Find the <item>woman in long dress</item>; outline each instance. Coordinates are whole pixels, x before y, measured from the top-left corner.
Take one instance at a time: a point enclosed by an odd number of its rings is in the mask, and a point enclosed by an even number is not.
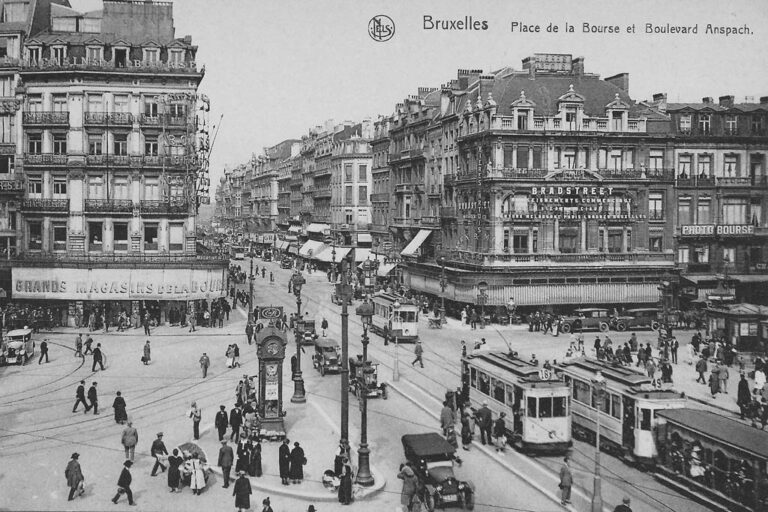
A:
[[[250,441],[244,437],[239,441],[237,448],[237,457],[238,457],[235,468],[235,472],[245,471],[248,465],[249,461],[249,453],[252,447]]]
[[[305,456],[303,448],[301,448],[298,442],[294,442],[294,447],[290,453],[290,460],[289,477],[293,483],[300,483],[303,479],[303,466],[305,462]]]
[[[183,458],[179,456],[179,452],[178,449],[174,449],[172,453],[168,458],[168,464],[169,464],[167,477],[168,485],[170,488],[170,492],[181,492],[181,478],[180,467],[183,462]]]
[[[206,485],[202,462],[200,461],[197,453],[194,453],[191,459],[187,462],[190,473],[190,487],[195,495],[201,495],[202,490],[204,489]]]
[[[338,499],[340,503],[347,505],[351,503],[352,499],[352,480],[351,467],[349,466],[348,459],[345,458],[342,467],[339,489],[338,490]]]
[[[251,440],[252,446],[249,454],[248,465],[248,472],[249,476],[261,477],[262,475],[261,445],[257,437],[255,440],[255,444]]]

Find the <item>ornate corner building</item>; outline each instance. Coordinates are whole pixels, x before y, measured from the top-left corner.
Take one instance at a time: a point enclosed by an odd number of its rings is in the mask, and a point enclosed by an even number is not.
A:
[[[182,309],[191,301],[216,298],[226,293],[226,261],[215,254],[202,254],[196,240],[197,206],[207,194],[207,127],[202,118],[209,109],[208,99],[197,94],[204,72],[195,63],[196,48],[189,37],[177,38],[174,33],[172,3],[104,0],[102,10],[84,13],[73,10],[66,0],[30,2],[4,2],[3,19],[17,15],[17,24],[24,27],[14,48],[15,100],[20,107],[8,122],[13,128],[4,154],[13,152],[12,181],[24,183],[15,200],[4,241],[13,266],[8,287],[14,299],[47,302],[57,307],[62,321],[71,323],[85,309],[103,308],[108,317],[122,310],[130,314],[150,306],[164,314],[173,304]]]

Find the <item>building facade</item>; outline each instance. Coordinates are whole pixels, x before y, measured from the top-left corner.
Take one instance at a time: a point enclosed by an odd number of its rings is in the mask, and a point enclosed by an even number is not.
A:
[[[15,172],[23,175],[26,185],[20,204],[16,245],[19,255],[12,269],[12,295],[15,299],[48,301],[60,307],[62,320],[74,325],[75,320],[98,308],[111,320],[122,310],[128,314],[149,310],[162,322],[171,306],[182,311],[196,301],[223,297],[226,287],[226,262],[214,255],[197,254],[196,219],[200,174],[197,89],[205,73],[195,63],[196,48],[189,37],[175,38],[171,3],[105,1],[102,11],[80,13],[64,5],[50,4],[43,28],[25,39],[16,98],[21,103]]]

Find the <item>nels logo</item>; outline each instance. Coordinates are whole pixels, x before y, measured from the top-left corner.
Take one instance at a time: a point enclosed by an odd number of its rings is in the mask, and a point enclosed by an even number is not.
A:
[[[368,31],[369,35],[374,41],[381,42],[387,41],[393,37],[395,32],[395,25],[393,20],[387,15],[376,15],[368,22]]]

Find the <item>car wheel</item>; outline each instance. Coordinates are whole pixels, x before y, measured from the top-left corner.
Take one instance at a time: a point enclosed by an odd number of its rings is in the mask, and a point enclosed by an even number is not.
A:
[[[601,332],[605,332],[609,331],[609,327],[608,323],[604,322],[600,322],[599,325],[599,329]]]
[[[571,324],[567,323],[563,323],[563,324],[561,327],[562,332],[567,334],[571,332]]]
[[[616,325],[616,329],[621,332],[626,331],[627,327],[627,325],[623,322],[618,322]]]
[[[425,492],[424,495],[424,503],[425,507],[428,512],[434,512],[435,508],[435,502],[434,498],[429,492]]]
[[[466,510],[474,510],[474,493],[470,490],[465,490],[464,492],[463,499],[462,508]]]
[[[320,367],[320,372],[321,376],[324,376],[325,374],[325,369],[324,365],[321,364]]]
[[[655,321],[651,323],[651,329],[655,331],[660,329],[660,323],[656,321]]]

